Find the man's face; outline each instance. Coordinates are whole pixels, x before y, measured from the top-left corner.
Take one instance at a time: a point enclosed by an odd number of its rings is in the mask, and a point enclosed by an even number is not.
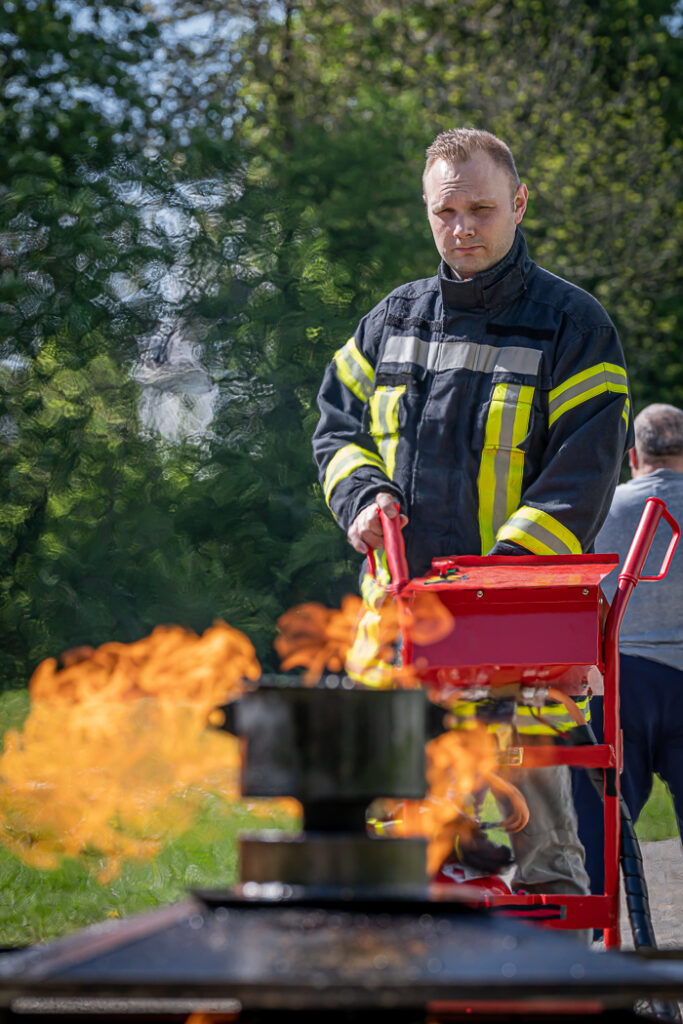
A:
[[[522,221],[529,193],[523,183],[515,190],[511,176],[486,153],[479,151],[463,163],[451,163],[441,159],[435,161],[425,177],[424,194],[428,218],[437,250],[458,278],[468,278],[491,267],[504,257],[513,243],[516,226]]]

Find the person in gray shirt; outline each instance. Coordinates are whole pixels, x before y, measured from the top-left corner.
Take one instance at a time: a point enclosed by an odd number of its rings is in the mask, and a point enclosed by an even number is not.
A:
[[[620,633],[620,672],[621,722],[624,735],[624,768],[620,787],[635,823],[650,794],[655,772],[667,783],[672,794],[679,831],[683,840],[683,558],[678,554],[663,582],[639,584],[632,594]],[[670,405],[654,404],[643,409],[635,420],[635,447],[628,452],[632,479],[617,487],[608,517],[594,544],[597,552],[618,552],[622,566],[648,497],[662,498],[673,517],[683,525],[683,410]],[[584,771],[574,771],[574,795],[579,821],[579,834],[586,851],[586,863],[594,893],[603,891],[604,850],[602,805]],[[643,572],[649,575],[657,574],[671,537],[666,526],[658,530]],[[598,739],[602,743],[603,706],[601,696],[591,699],[592,724]],[[610,602],[616,589],[618,572],[614,571],[602,586]]]

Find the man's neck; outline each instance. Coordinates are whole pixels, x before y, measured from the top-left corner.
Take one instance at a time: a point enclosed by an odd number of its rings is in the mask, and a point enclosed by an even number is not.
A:
[[[658,470],[668,470],[679,473],[683,473],[683,457],[678,457],[667,460],[663,460],[655,463],[640,462],[637,468],[631,470],[633,479],[649,475]]]

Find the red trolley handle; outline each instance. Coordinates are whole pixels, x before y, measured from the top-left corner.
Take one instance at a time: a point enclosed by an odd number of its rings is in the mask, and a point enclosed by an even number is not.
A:
[[[392,583],[391,589],[397,592],[401,591],[409,581],[409,574],[405,551],[405,547],[400,522],[400,507],[395,502],[396,518],[390,519],[380,507],[379,512],[384,538],[384,545],[387,556],[387,561]],[[376,562],[374,551],[369,548],[367,554],[369,568],[372,575],[376,577]]]
[[[618,659],[618,638],[622,621],[633,590],[640,580],[655,581],[663,579],[667,573],[680,537],[681,530],[676,520],[671,516],[662,500],[651,496],[647,501],[635,534],[618,578],[617,589],[605,625],[605,649],[611,659]],[[674,532],[658,574],[653,576],[642,576],[641,574],[656,532],[663,516]]]
[[[621,585],[622,580],[632,582],[634,586],[640,581],[658,581],[664,579],[668,572],[681,534],[680,526],[668,511],[665,503],[660,499],[651,496],[646,502],[644,510],[618,579]],[[646,576],[641,574],[660,522],[663,517],[672,528],[672,537],[658,574]]]

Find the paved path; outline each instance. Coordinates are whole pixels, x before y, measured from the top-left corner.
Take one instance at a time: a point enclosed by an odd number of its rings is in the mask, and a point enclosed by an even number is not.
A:
[[[642,842],[641,846],[649,895],[652,919],[658,946],[662,948],[683,948],[683,849],[679,838],[655,842]],[[621,927],[623,949],[633,948],[628,919],[622,890]]]

